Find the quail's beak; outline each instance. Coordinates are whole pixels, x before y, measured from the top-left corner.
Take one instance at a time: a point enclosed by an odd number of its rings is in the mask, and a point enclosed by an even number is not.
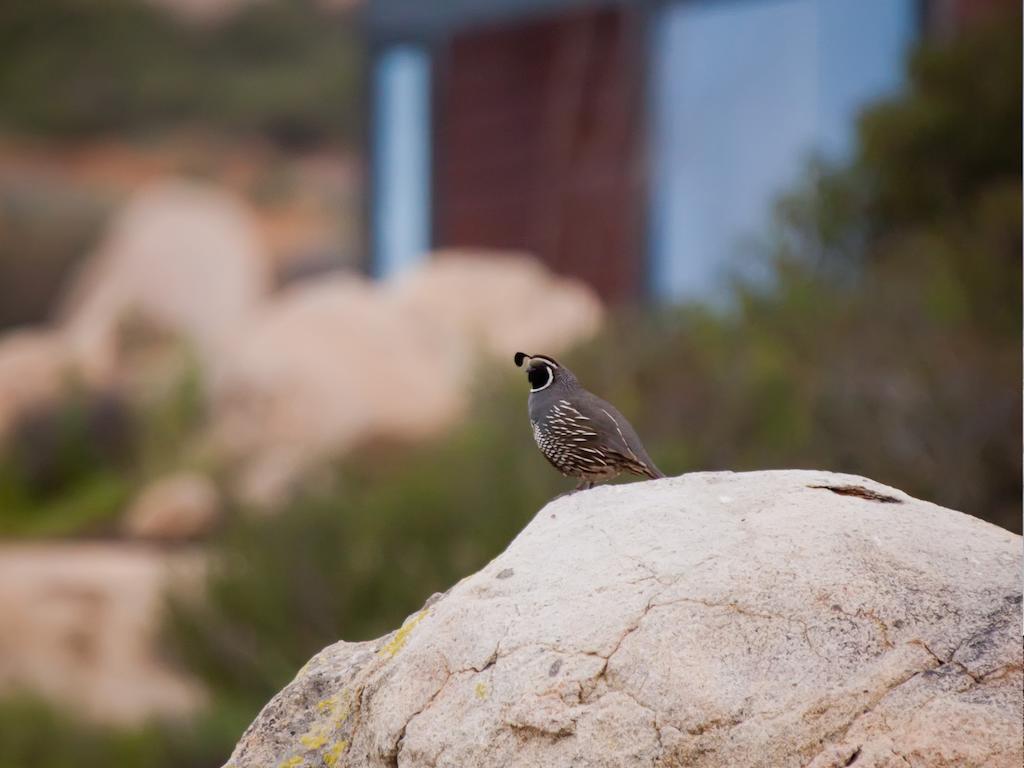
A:
[[[522,367],[525,360],[530,359],[532,356],[522,352],[516,352],[514,356],[514,362],[517,367]]]

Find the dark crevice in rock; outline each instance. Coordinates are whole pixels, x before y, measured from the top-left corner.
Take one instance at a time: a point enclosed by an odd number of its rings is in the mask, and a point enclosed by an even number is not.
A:
[[[526,723],[504,721],[504,726],[516,732],[533,734],[551,741],[557,741],[568,737],[574,735],[577,721],[577,718],[571,718],[571,722],[567,725],[557,730],[551,730]]]
[[[904,503],[901,499],[869,489],[865,487],[856,485],[811,485],[807,488],[816,489],[827,490],[839,495],[850,496],[881,503]]]

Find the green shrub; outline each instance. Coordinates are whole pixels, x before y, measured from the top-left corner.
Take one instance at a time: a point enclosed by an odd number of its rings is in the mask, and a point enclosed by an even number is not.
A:
[[[246,723],[226,710],[216,709],[194,723],[163,723],[134,728],[116,728],[87,724],[34,698],[15,695],[0,699],[0,765],[4,768],[147,768],[215,768],[223,764],[234,741]]]
[[[507,376],[504,385],[487,387],[466,427],[447,438],[420,447],[376,446],[363,449],[359,458],[337,469],[328,483],[271,517],[238,515],[217,544],[218,557],[212,568],[205,601],[176,598],[171,605],[170,636],[173,649],[219,691],[257,707],[289,680],[312,653],[340,637],[352,640],[376,637],[397,625],[433,592],[442,591],[498,554],[538,508],[564,484],[535,449],[525,415],[525,400],[519,386],[509,391]]]
[[[351,24],[343,17],[323,11],[314,0],[266,0],[244,4],[241,10],[220,23],[209,26],[185,24],[153,4],[131,0],[84,2],[80,0],[6,0],[0,7],[0,129],[38,136],[81,137],[100,134],[135,135],[198,125],[217,132],[260,134],[288,144],[351,139],[355,126],[358,74],[358,48]]]
[[[128,405],[118,398],[72,389],[64,400],[39,407],[21,417],[0,452],[0,535],[57,536],[104,530],[117,517],[132,487],[131,477],[136,432]]]
[[[188,348],[171,338],[137,338],[146,332],[137,325],[128,324],[135,330],[122,332],[121,354],[131,354],[130,345],[139,346],[138,357],[155,353],[162,386],[138,385],[139,392],[104,393],[70,381],[61,397],[20,415],[0,447],[0,536],[37,537],[112,534],[126,504],[144,482],[180,466],[198,463],[195,447],[203,416],[200,371]],[[136,359],[136,374],[146,363]]]

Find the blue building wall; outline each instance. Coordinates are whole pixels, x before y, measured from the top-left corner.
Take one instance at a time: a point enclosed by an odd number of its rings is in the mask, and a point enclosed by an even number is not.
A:
[[[755,2],[690,1],[664,5],[654,25],[650,90],[651,134],[650,286],[656,297],[671,300],[719,295],[731,273],[749,273],[755,260],[751,240],[769,231],[774,199],[802,176],[813,153],[839,160],[851,150],[857,113],[871,101],[897,90],[903,80],[904,56],[917,31],[917,3],[912,0],[759,0]]]

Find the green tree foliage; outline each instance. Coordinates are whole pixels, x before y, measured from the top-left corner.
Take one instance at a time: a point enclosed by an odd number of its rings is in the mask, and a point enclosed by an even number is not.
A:
[[[137,0],[4,0],[0,10],[0,129],[38,136],[75,137],[98,135],[134,135],[196,125],[208,130],[260,134],[291,144],[351,138],[355,125],[358,49],[352,27],[344,17],[324,12],[311,0],[262,0],[244,5],[242,10],[212,27],[184,24],[153,5]]]

